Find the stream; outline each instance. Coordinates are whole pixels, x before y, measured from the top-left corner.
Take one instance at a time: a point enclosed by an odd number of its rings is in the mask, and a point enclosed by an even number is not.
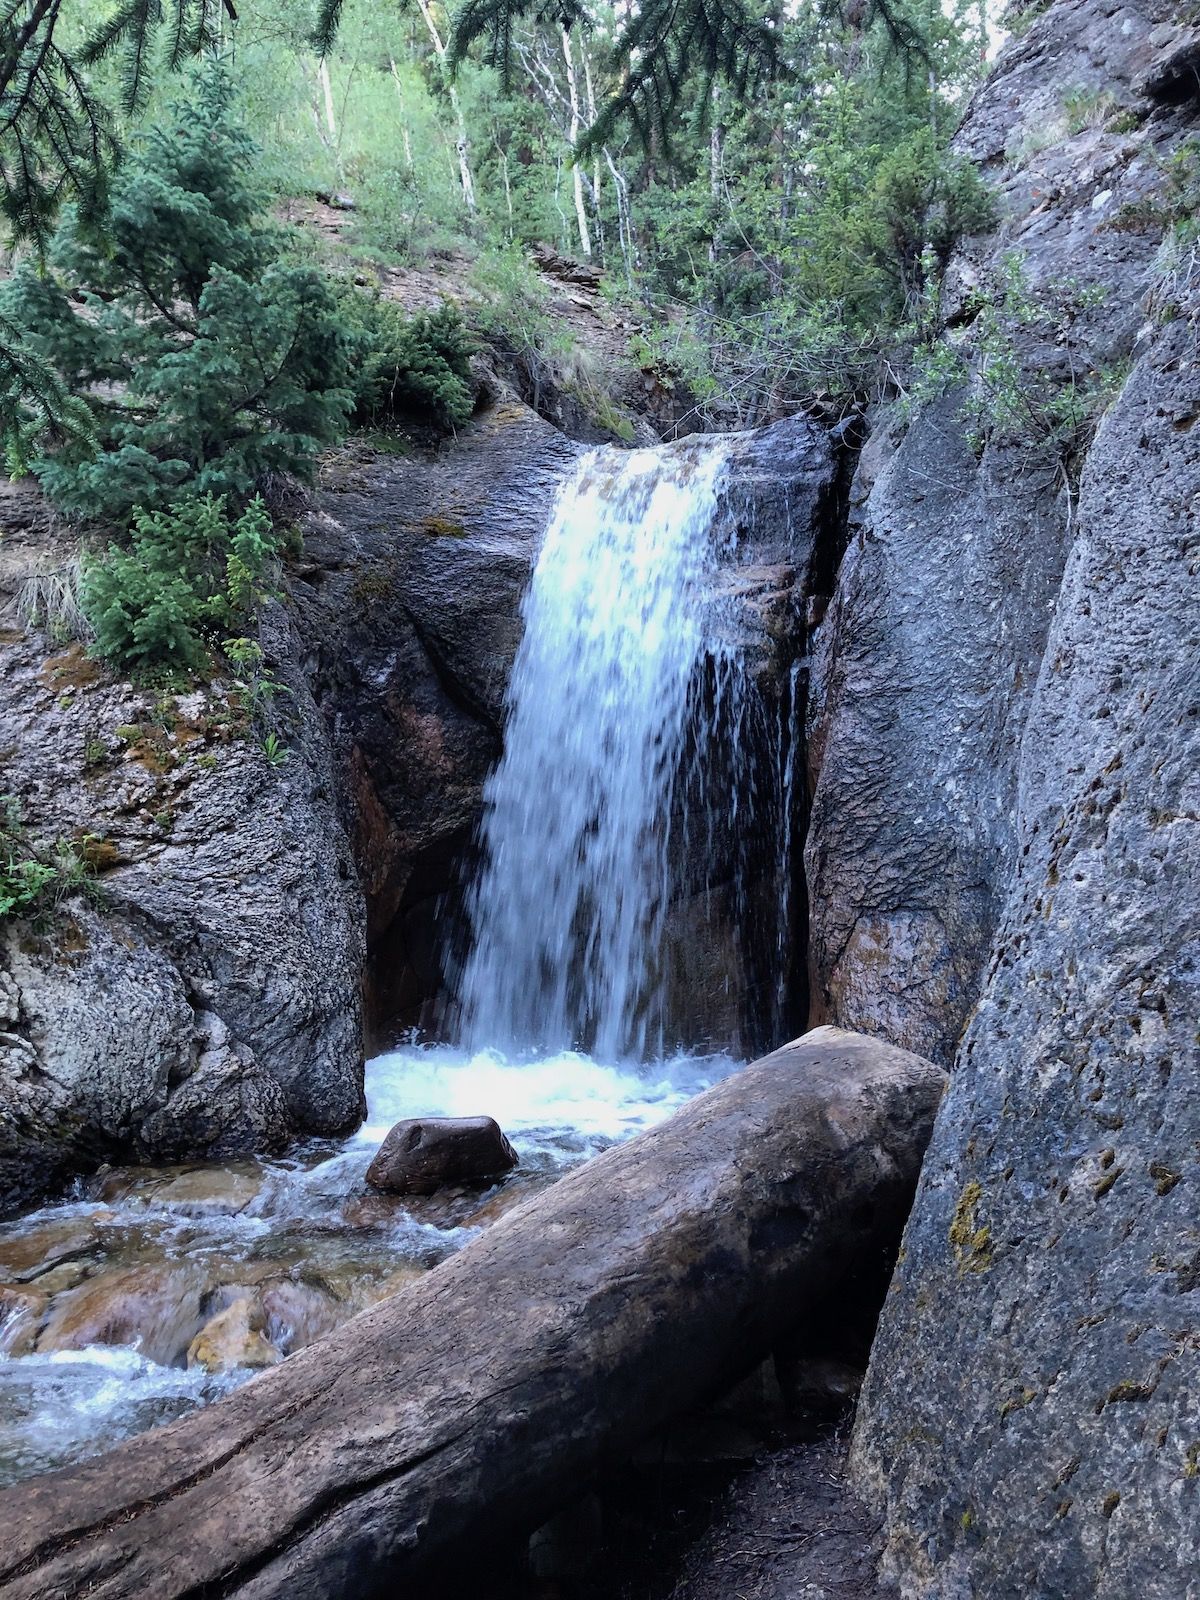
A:
[[[493,1050],[471,1054],[448,1047],[405,1047],[374,1059],[366,1069],[368,1116],[359,1132],[342,1144],[314,1143],[277,1160],[102,1169],[67,1199],[0,1227],[0,1486],[71,1463],[216,1398],[432,1268],[531,1193],[611,1144],[658,1122],[735,1066],[727,1057],[677,1059],[644,1067],[610,1067],[573,1052],[513,1064]],[[404,1116],[494,1114],[519,1151],[520,1167],[498,1184],[403,1199],[375,1193],[365,1185],[365,1171],[389,1127]]]

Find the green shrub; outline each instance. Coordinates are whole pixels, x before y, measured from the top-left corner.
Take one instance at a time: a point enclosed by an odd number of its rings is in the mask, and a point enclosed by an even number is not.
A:
[[[100,227],[68,215],[54,238],[45,267],[26,262],[0,295],[0,315],[23,328],[25,345],[91,411],[97,448],[80,433],[69,438],[31,414],[8,439],[9,453],[28,463],[57,507],[73,515],[124,524],[137,506],[161,509],[185,491],[247,497],[270,473],[305,473],[319,451],[341,437],[348,405],[347,354],[330,283],[318,270],[286,259],[284,234],[260,222],[266,201],[252,180],[256,149],[232,115],[228,80],[215,64],[202,73],[195,89],[144,135],[114,180],[111,209]]]
[[[182,500],[162,511],[139,508],[134,514],[128,549],[115,545],[84,569],[82,605],[96,636],[94,652],[125,670],[160,664],[203,670],[221,638],[237,629],[244,630],[264,596],[264,581],[278,554],[278,540],[263,502],[257,498],[234,520],[224,497],[211,494]]]
[[[351,288],[343,293],[338,303],[349,355],[353,414],[356,422],[370,427],[392,417],[430,417],[440,427],[448,429],[466,422],[473,409],[470,362],[473,347],[456,306],[447,301],[436,311],[409,316],[395,302]]]
[[[51,848],[36,848],[27,835],[20,806],[11,796],[0,796],[0,922],[29,915],[52,907],[67,894],[81,888],[98,896],[88,847],[95,844],[95,835],[77,841],[60,840]]]

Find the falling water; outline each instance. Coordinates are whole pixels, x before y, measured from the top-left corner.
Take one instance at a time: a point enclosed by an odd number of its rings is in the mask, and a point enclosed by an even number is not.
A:
[[[667,450],[598,450],[585,457],[557,500],[524,607],[525,632],[509,689],[505,750],[485,792],[484,860],[470,904],[473,944],[459,987],[465,1042],[525,1053],[586,1045],[602,1060],[638,1057],[659,1044],[662,933],[669,895],[672,796],[687,732],[689,696],[705,646],[705,580],[717,558],[713,530],[725,451],[708,440]]]

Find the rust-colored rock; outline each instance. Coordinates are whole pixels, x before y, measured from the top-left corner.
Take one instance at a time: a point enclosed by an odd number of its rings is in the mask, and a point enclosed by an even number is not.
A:
[[[261,1299],[256,1295],[247,1295],[239,1298],[209,1320],[193,1340],[188,1350],[187,1363],[189,1367],[201,1367],[211,1373],[227,1372],[237,1368],[259,1370],[275,1365],[281,1358],[279,1350],[265,1337],[266,1315]]]

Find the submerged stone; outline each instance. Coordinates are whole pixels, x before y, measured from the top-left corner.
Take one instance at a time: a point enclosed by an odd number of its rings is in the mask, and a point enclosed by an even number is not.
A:
[[[187,1354],[188,1367],[201,1367],[211,1373],[226,1372],[236,1368],[261,1369],[274,1365],[281,1359],[280,1352],[265,1338],[266,1314],[260,1297],[247,1295],[239,1298],[208,1321],[190,1345]]]

